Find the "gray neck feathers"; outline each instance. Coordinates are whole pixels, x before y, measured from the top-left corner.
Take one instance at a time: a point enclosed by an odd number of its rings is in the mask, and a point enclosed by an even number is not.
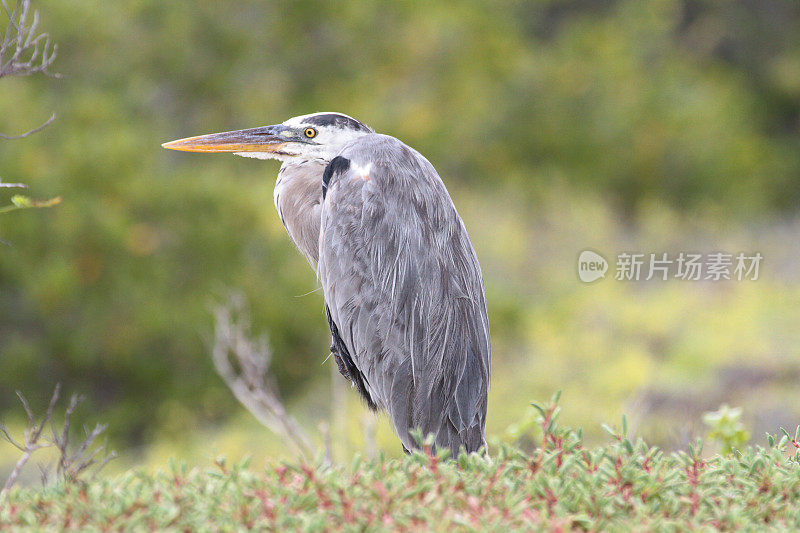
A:
[[[321,160],[298,161],[285,161],[279,172],[274,193],[275,204],[279,215],[289,235],[299,250],[304,254],[315,269],[318,261],[322,192],[322,177],[326,163]]]

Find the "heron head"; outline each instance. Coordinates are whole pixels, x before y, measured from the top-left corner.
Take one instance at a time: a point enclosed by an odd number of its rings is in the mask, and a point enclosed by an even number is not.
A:
[[[356,138],[374,132],[360,121],[340,113],[321,112],[292,118],[280,124],[262,127],[196,136],[165,143],[161,146],[168,149],[196,152],[227,152],[246,157],[287,161],[295,159],[329,161],[334,158],[345,144]]]

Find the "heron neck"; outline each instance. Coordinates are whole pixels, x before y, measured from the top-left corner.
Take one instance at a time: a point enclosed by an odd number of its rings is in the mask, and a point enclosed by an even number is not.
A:
[[[279,172],[275,187],[274,196],[275,204],[279,215],[290,237],[298,248],[315,268],[318,260],[322,191],[322,177],[326,163],[321,160],[284,161]]]

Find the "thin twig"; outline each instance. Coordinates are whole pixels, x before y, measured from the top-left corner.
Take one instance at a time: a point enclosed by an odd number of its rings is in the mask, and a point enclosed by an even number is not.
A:
[[[61,387],[57,384],[44,416],[37,424],[33,411],[26,399],[21,393],[17,393],[27,417],[28,424],[23,434],[23,443],[19,442],[12,437],[5,426],[0,423],[0,436],[23,452],[0,493],[0,501],[15,483],[23,468],[35,451],[42,448],[54,446],[59,450],[59,457],[56,469],[57,474],[64,479],[73,482],[78,481],[81,475],[91,467],[97,465],[97,456],[103,453],[103,460],[94,469],[94,476],[107,465],[109,461],[117,457],[116,452],[105,453],[105,445],[95,446],[96,439],[106,430],[107,426],[99,423],[91,432],[85,431],[86,437],[78,446],[74,453],[69,453],[69,433],[72,415],[83,398],[74,394],[65,412],[63,426],[59,429],[53,416],[55,408],[60,396]],[[46,484],[49,469],[39,466],[42,482]],[[49,424],[51,430],[49,438],[43,435],[44,429]]]
[[[45,465],[40,462],[37,466],[39,470],[40,474],[40,480],[43,488],[47,486],[49,479],[49,475],[50,469]]]
[[[33,208],[42,208],[51,207],[60,204],[62,200],[61,197],[57,197],[47,200],[31,200],[30,198],[19,196],[12,196],[12,205],[0,207],[0,214],[22,209]]]
[[[8,23],[4,34],[0,40],[0,78],[12,75],[25,76],[37,73],[42,73],[56,77],[60,75],[50,73],[48,69],[55,59],[57,52],[57,45],[52,43],[48,33],[37,34],[39,18],[38,12],[34,11],[32,21],[28,24],[28,17],[30,10],[30,0],[17,0],[13,10],[9,10],[5,0],[1,2],[8,18]]]
[[[0,78],[8,76],[26,76],[39,73],[54,77],[60,77],[60,75],[49,72],[49,68],[55,60],[58,46],[52,43],[48,33],[38,33],[39,16],[37,11],[33,11],[32,19],[29,23],[30,0],[16,0],[13,9],[9,8],[6,0],[1,0],[3,10],[8,19],[4,32],[0,37]],[[42,124],[19,135],[8,135],[0,133],[0,139],[9,140],[25,138],[40,131],[50,125],[56,119],[53,113],[49,119]]]
[[[33,454],[33,453],[42,448],[48,447],[54,444],[48,441],[40,442],[42,431],[48,421],[52,419],[53,411],[60,394],[60,385],[57,385],[52,396],[47,410],[41,421],[37,424],[32,411],[27,401],[21,393],[17,391],[17,395],[22,403],[28,419],[28,426],[24,433],[24,444],[21,445],[12,439],[5,427],[0,425],[4,436],[7,440],[23,452],[23,454],[18,461],[0,492],[0,502],[15,483],[20,473]]]
[[[103,459],[94,471],[92,475],[92,479],[94,480],[101,470],[102,470],[106,467],[108,463],[118,457],[117,452],[113,450],[105,455]]]
[[[38,132],[42,130],[48,126],[54,121],[56,117],[55,113],[53,113],[48,120],[39,126],[19,135],[7,135],[0,132],[0,139],[9,140],[21,139],[29,136]]]
[[[333,454],[331,432],[329,424],[322,420],[318,425],[318,427],[324,446],[323,465],[332,465],[333,458]]]

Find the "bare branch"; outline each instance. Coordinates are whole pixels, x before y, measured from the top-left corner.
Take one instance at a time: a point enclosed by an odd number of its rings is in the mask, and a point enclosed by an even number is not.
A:
[[[38,12],[34,11],[32,21],[28,22],[30,10],[30,0],[17,0],[13,9],[9,10],[6,0],[1,0],[5,12],[8,17],[8,23],[4,34],[0,40],[0,78],[13,75],[25,76],[37,73],[42,73],[56,77],[59,75],[50,73],[48,69],[55,59],[57,52],[57,45],[52,43],[48,33],[37,33],[39,19]]]
[[[49,481],[49,477],[50,469],[46,466],[41,463],[40,462],[37,466],[39,470],[40,474],[40,480],[43,488],[46,487]]]
[[[96,438],[102,434],[107,429],[107,425],[97,424],[91,433],[85,430],[86,438],[75,453],[70,458],[71,468],[70,477],[75,477],[81,472],[95,463],[95,456],[102,451],[103,447],[91,448]]]
[[[284,407],[268,375],[271,352],[265,336],[254,342],[249,335],[250,326],[243,295],[233,294],[226,305],[215,308],[215,336],[212,349],[212,358],[217,372],[241,404],[246,408],[264,425],[296,446],[301,456],[308,458],[313,455],[314,446],[308,435]],[[237,368],[231,363],[232,355]]]
[[[15,483],[24,466],[29,460],[34,452],[42,448],[49,447],[53,443],[46,441],[40,441],[43,429],[47,423],[52,417],[54,407],[59,397],[60,391],[60,384],[56,386],[47,410],[40,423],[36,424],[35,418],[31,409],[27,401],[18,390],[17,394],[22,404],[28,419],[28,426],[24,433],[24,445],[13,440],[4,426],[0,426],[3,436],[13,445],[24,452],[17,462],[0,493],[0,501]]]
[[[57,50],[57,45],[52,43],[48,33],[38,33],[39,16],[37,11],[33,11],[32,20],[29,21],[30,7],[30,0],[16,0],[13,9],[8,8],[7,0],[0,0],[4,12],[8,19],[5,31],[0,37],[0,78],[8,76],[26,76],[39,73],[55,77],[61,76],[49,72],[49,68],[56,58]],[[56,119],[53,113],[48,120],[39,126],[18,135],[7,135],[0,133],[0,139],[8,140],[25,138],[49,126]]]
[[[59,429],[53,416],[56,405],[60,397],[61,387],[57,384],[45,413],[40,422],[36,422],[33,411],[22,393],[17,393],[28,420],[28,425],[24,432],[24,439],[22,443],[14,440],[4,425],[0,424],[0,436],[23,452],[0,493],[0,501],[15,483],[23,468],[35,452],[42,448],[56,446],[60,452],[56,470],[59,476],[69,481],[77,481],[82,473],[97,463],[96,457],[102,453],[103,461],[95,468],[94,476],[111,460],[117,456],[114,452],[105,454],[105,445],[94,446],[96,440],[106,429],[105,425],[98,424],[91,432],[86,431],[86,438],[73,454],[69,454],[69,432],[72,415],[83,398],[73,395],[65,412],[63,427]],[[46,484],[49,470],[39,465],[42,482]],[[49,424],[51,431],[51,438],[43,437],[43,430]]]
[[[333,458],[333,452],[331,432],[329,424],[322,420],[318,425],[318,429],[322,439],[324,447],[323,464],[328,466],[332,464]]]
[[[6,427],[2,424],[0,424],[0,433],[2,433],[4,439],[17,448],[22,451],[25,451],[25,446],[19,443],[11,436]]]
[[[367,411],[365,411],[362,416],[362,425],[365,447],[365,453],[367,458],[371,459],[375,459],[377,455],[376,434],[376,418],[374,413]]]
[[[34,416],[30,407],[28,403],[19,390],[16,393],[22,404],[28,418],[29,427],[35,427],[34,422]]]
[[[17,478],[25,465],[36,450],[50,446],[50,443],[43,443],[41,444],[30,445],[25,451],[16,464],[0,493],[0,502],[5,495],[15,483]]]
[[[0,133],[0,139],[8,140],[12,140],[24,138],[36,133],[42,130],[48,126],[54,121],[56,117],[55,113],[52,113],[48,120],[39,126],[21,134],[12,136]]]
[[[6,183],[2,182],[2,179],[0,179],[0,188],[27,188],[29,187],[25,184],[21,183]]]
[[[94,471],[92,475],[92,479],[95,479],[99,472],[103,470],[107,465],[111,461],[118,457],[117,452],[113,450],[106,454],[103,459]]]
[[[74,394],[70,397],[70,402],[65,412],[64,423],[59,436],[54,419],[51,423],[52,441],[59,449],[60,453],[60,458],[58,466],[58,474],[65,472],[68,455],[67,449],[69,438],[69,432],[71,421],[71,416],[74,411],[82,400],[78,395]]]
[[[71,418],[78,405],[85,399],[81,396],[73,395],[66,410],[63,428],[59,432],[53,423],[51,427],[53,444],[59,449],[60,455],[57,467],[57,476],[76,482],[82,473],[96,463],[95,457],[99,454],[103,454],[103,461],[95,474],[117,455],[112,452],[107,455],[105,445],[93,447],[95,440],[107,429],[107,425],[97,424],[91,432],[85,430],[86,437],[74,453],[69,454],[69,431],[71,423]]]

